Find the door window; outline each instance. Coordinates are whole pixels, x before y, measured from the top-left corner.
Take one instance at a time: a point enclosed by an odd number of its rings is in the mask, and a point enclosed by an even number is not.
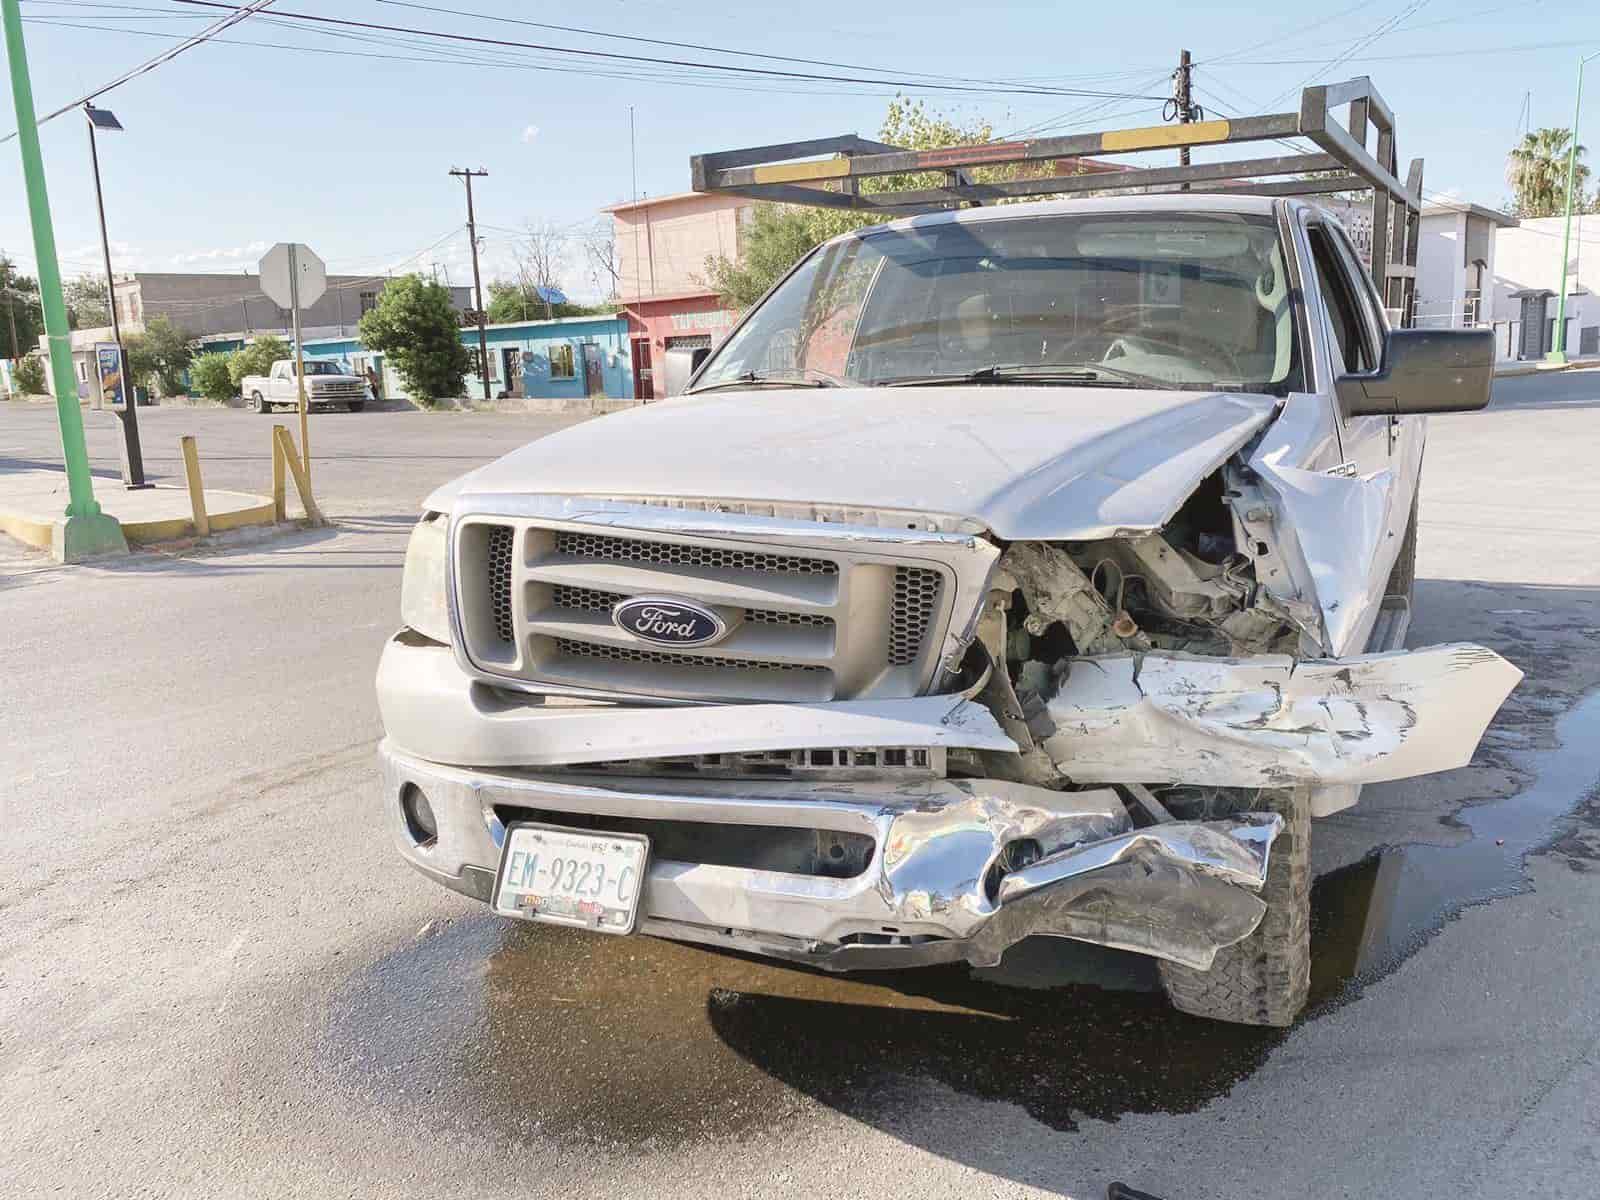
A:
[[[1333,356],[1335,370],[1347,373],[1371,371],[1378,365],[1373,333],[1363,311],[1354,282],[1349,277],[1325,227],[1313,224],[1307,231],[1313,254],[1318,290],[1335,342]]]

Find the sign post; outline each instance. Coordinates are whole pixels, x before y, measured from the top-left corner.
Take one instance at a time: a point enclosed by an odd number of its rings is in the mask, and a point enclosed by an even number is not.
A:
[[[259,261],[262,291],[281,307],[289,309],[292,314],[298,406],[300,418],[302,468],[309,482],[311,468],[310,463],[307,392],[305,387],[301,307],[314,304],[326,291],[326,268],[324,263],[307,245],[296,243],[278,243]]]

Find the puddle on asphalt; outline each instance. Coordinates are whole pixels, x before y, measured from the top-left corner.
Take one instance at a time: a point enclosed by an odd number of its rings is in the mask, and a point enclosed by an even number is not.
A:
[[[370,968],[332,998],[322,1054],[335,1076],[378,1102],[425,1110],[428,1123],[514,1138],[563,1136],[645,1147],[781,1128],[815,1101],[878,1125],[916,1123],[905,1101],[906,1079],[932,1079],[964,1094],[1014,1103],[1051,1128],[1072,1129],[1081,1118],[1113,1119],[1125,1112],[1192,1112],[1256,1069],[1285,1034],[1186,1018],[1164,1005],[1148,961],[1070,942],[1038,939],[1015,948],[997,978],[956,967],[841,977],[649,938],[612,938],[502,921],[484,914],[453,921]],[[1514,755],[1539,772],[1533,787],[1515,797],[1464,809],[1456,818],[1474,837],[1456,847],[1411,846],[1384,851],[1318,880],[1313,895],[1313,1005],[1327,1005],[1398,965],[1460,908],[1524,888],[1523,855],[1547,842],[1596,781],[1599,694],[1558,723],[1561,750]]]

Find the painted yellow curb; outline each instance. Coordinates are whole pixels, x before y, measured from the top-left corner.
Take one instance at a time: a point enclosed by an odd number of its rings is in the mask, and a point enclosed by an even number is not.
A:
[[[50,550],[53,542],[53,522],[41,522],[9,513],[0,512],[0,531],[39,549]]]
[[[131,543],[148,544],[180,540],[197,536],[192,518],[184,517],[156,521],[123,523],[124,536]],[[274,523],[274,505],[269,501],[255,507],[210,516],[210,523],[213,532]]]

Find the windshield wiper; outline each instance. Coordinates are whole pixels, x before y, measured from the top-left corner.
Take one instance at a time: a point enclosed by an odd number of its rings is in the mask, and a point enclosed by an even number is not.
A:
[[[1150,376],[1113,367],[1100,362],[1085,361],[1072,363],[994,364],[961,374],[898,377],[880,381],[878,385],[888,387],[1004,383],[1015,382],[1081,384],[1132,384],[1140,386],[1169,387],[1170,383]]]
[[[689,389],[689,394],[694,394],[728,388],[745,387],[812,387],[816,388],[848,386],[845,380],[811,368],[804,368],[800,372],[789,374],[762,374],[752,370],[729,380]]]

